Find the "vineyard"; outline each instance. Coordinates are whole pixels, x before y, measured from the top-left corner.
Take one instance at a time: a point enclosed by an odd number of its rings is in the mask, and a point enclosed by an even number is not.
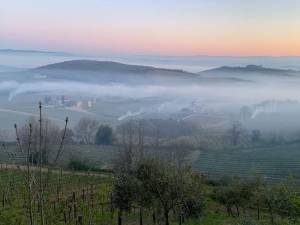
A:
[[[161,207],[155,204],[155,219],[153,216],[153,206],[147,206],[143,212],[143,219],[141,223],[140,206],[145,204],[135,200],[122,216],[122,223],[120,223],[120,208],[116,204],[115,199],[113,175],[87,172],[78,172],[66,170],[43,168],[42,204],[40,200],[39,180],[33,180],[31,196],[28,196],[27,173],[24,167],[1,164],[0,175],[0,225],[21,225],[36,224],[59,225],[86,225],[97,224],[101,225],[116,224],[134,225],[149,224],[165,224],[164,214]],[[256,194],[245,195],[245,193],[251,190],[252,185],[259,185],[258,183],[244,180],[233,180],[231,184],[223,184],[219,186],[212,185],[205,182],[195,189],[197,193],[202,193],[192,201],[201,200],[203,206],[199,209],[201,213],[199,217],[188,217],[184,220],[178,220],[178,207],[174,208],[170,213],[170,225],[180,224],[193,225],[225,225],[229,224],[240,225],[277,224],[289,224],[289,217],[286,210],[292,210],[291,213],[297,213],[294,208],[288,208],[292,206],[288,201],[285,209],[279,208],[275,210],[275,205],[280,203],[280,198],[271,203],[274,208],[274,219],[277,223],[271,222],[268,207],[262,202],[259,223],[255,221],[256,216],[255,203],[251,200],[256,198]],[[131,200],[128,195],[128,186],[125,185],[119,194],[126,195],[125,202],[123,198],[122,204],[128,204]],[[276,190],[272,188],[264,190],[262,188],[260,195],[263,196]],[[39,169],[32,167],[31,171],[31,175],[38,178]],[[291,191],[288,195],[295,200],[296,196]],[[287,191],[295,190],[282,186]],[[294,207],[298,207],[296,201]],[[239,195],[241,200],[236,199]],[[243,210],[239,211],[240,206]],[[261,201],[270,201],[266,199]],[[281,190],[280,186],[276,187]],[[292,224],[299,224],[295,222]]]
[[[74,172],[58,170],[44,169],[42,175],[42,191],[39,190],[38,181],[33,179],[31,186],[31,195],[28,195],[27,173],[20,168],[6,168],[3,164],[0,173],[1,210],[0,219],[0,224],[6,225],[11,224],[19,225],[28,224],[42,224],[41,219],[41,215],[43,216],[43,224],[71,224],[110,223],[111,218],[108,214],[109,202],[109,188],[111,178],[96,174],[77,174]],[[38,173],[38,171],[31,167],[31,174]],[[40,215],[41,206],[40,198],[42,202],[43,214]],[[42,198],[39,194],[42,193]]]
[[[281,180],[291,174],[298,180],[300,179],[300,166],[299,162],[300,158],[300,143],[291,143],[293,144],[288,144],[269,147],[257,147],[238,149],[230,150],[202,151],[194,162],[194,167],[200,171],[208,174],[213,177],[232,176],[248,177],[256,173],[260,173],[270,180]]]

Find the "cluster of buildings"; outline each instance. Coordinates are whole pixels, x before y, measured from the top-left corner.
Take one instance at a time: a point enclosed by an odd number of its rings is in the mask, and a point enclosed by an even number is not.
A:
[[[96,100],[85,99],[83,100],[75,100],[65,96],[66,95],[62,95],[60,96],[46,96],[45,95],[43,104],[47,106],[66,107],[72,107],[80,109],[87,109],[92,107],[96,102]]]

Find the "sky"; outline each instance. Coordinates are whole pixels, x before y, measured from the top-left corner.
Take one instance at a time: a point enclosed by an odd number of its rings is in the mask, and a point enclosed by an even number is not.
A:
[[[12,0],[6,1],[2,0],[0,10],[0,48],[45,50],[50,51],[64,51],[77,53],[100,54],[112,53],[117,54],[151,54],[174,55],[223,55],[244,56],[255,55],[288,56],[300,55],[300,0],[125,0]]]

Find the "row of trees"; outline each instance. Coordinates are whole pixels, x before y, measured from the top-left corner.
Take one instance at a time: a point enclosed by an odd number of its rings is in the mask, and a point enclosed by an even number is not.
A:
[[[225,139],[224,143],[225,145],[234,146],[239,146],[239,147],[243,146],[243,142],[246,142],[251,144],[254,145],[262,144],[267,145],[278,145],[283,144],[288,142],[299,141],[299,135],[298,133],[290,134],[286,135],[288,134],[283,135],[283,133],[266,133],[265,131],[264,135],[260,130],[256,129],[250,130],[250,131],[244,128],[240,122],[234,121],[226,131],[224,135],[224,139]]]
[[[151,156],[148,156],[133,163],[129,166],[125,163],[116,170],[112,191],[112,199],[114,208],[118,210],[118,225],[122,225],[123,217],[124,213],[129,213],[133,211],[139,210],[139,224],[142,225],[144,220],[144,212],[151,212],[153,224],[156,224],[157,219],[163,217],[166,225],[170,225],[170,218],[178,220],[178,224],[182,224],[188,218],[197,218],[201,215],[205,207],[205,203],[209,198],[223,205],[229,217],[236,217],[247,218],[245,224],[260,224],[259,221],[269,216],[270,225],[278,224],[277,218],[287,219],[293,225],[298,219],[300,215],[300,200],[296,185],[291,178],[279,184],[267,183],[265,179],[258,175],[250,179],[240,178],[229,178],[218,182],[208,183],[206,179],[186,165],[179,166],[173,161]]]
[[[143,136],[158,140],[157,139],[161,138],[168,139],[173,139],[182,136],[187,136],[195,134],[196,128],[191,124],[182,121],[178,121],[171,119],[152,119],[134,120],[126,121],[116,127],[114,135],[111,126],[100,124],[97,120],[89,118],[82,118],[77,124],[70,135],[73,135],[73,139],[83,144],[110,144],[114,141],[120,141],[116,139],[122,139],[124,132],[129,133],[131,128],[139,128],[143,135]]]
[[[111,144],[113,141],[113,131],[111,127],[107,125],[102,125],[96,120],[88,118],[82,118],[74,128],[75,129],[68,128],[66,132],[66,136],[65,143],[68,144],[72,143],[77,142],[84,144]],[[50,148],[52,144],[55,145],[58,143],[62,133],[64,130],[54,122],[46,118],[43,124],[42,131],[44,134],[44,144],[48,144]],[[28,121],[26,121],[25,125],[21,127],[19,132],[21,140],[24,144],[28,144],[28,127],[30,123],[32,127],[32,144],[33,148],[36,148],[38,142],[39,128],[39,123],[38,118],[34,117],[30,117]]]
[[[229,216],[236,216],[238,217],[242,214],[246,215],[250,213],[246,211],[255,211],[258,222],[261,218],[262,212],[266,212],[269,214],[271,225],[275,224],[275,216],[281,216],[288,219],[291,222],[295,222],[300,214],[300,200],[298,195],[297,188],[292,179],[289,179],[285,182],[278,184],[267,184],[264,178],[260,176],[255,176],[254,178],[250,179],[233,178],[218,184],[213,193],[212,198],[224,205]]]
[[[132,129],[139,130],[137,135],[142,135],[145,144],[157,147],[161,144],[161,141],[167,142],[184,137],[195,137],[201,133],[198,129],[191,124],[183,121],[156,119],[132,120],[124,122],[113,129],[112,126],[100,124],[97,120],[89,118],[82,118],[73,129],[68,128],[66,134],[66,144],[74,143],[87,144],[110,145],[114,143],[119,145],[123,143],[124,136],[128,135]],[[278,144],[284,142],[283,137],[274,134],[269,137],[263,137],[262,133],[258,130],[246,131],[239,122],[233,122],[223,135],[222,145],[227,146],[241,146],[245,143],[257,145],[258,144]],[[49,145],[57,143],[62,131],[62,129],[52,121],[46,119],[42,129],[47,136],[48,137],[44,139]],[[24,126],[20,128],[20,135],[24,140],[28,135],[28,123],[32,124],[33,132],[33,146],[35,146],[37,142],[38,126],[38,121],[34,116],[28,120]],[[140,137],[132,137],[137,139]]]

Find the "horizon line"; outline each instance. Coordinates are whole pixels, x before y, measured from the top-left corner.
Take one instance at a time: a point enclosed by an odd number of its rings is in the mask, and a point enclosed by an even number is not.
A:
[[[242,58],[253,57],[260,58],[258,57],[264,58],[262,57],[277,58],[286,58],[290,57],[291,58],[295,57],[296,58],[300,57],[300,53],[299,55],[266,55],[268,54],[260,55],[246,55],[224,54],[200,54],[202,53],[196,54],[177,54],[171,55],[173,54],[153,53],[127,53],[123,52],[117,53],[118,52],[96,53],[87,53],[72,51],[47,50],[39,49],[29,49],[7,48],[0,48],[0,52],[9,51],[13,52],[13,51],[17,52],[28,53],[39,53],[56,54],[60,54],[72,56],[97,57],[104,57],[108,55],[111,56],[135,56],[146,57],[144,56],[153,57],[221,57]]]

